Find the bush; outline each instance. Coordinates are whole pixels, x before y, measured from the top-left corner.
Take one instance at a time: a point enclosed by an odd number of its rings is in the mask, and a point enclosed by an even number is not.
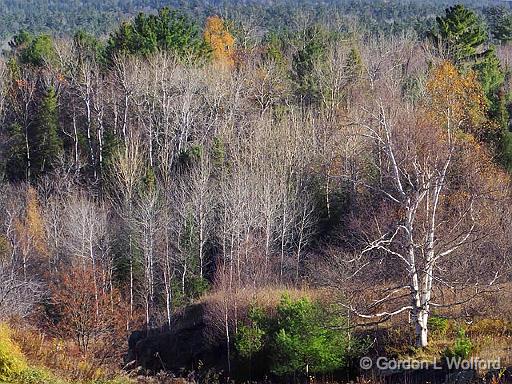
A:
[[[11,332],[8,326],[4,324],[0,324],[0,381],[8,381],[21,374],[27,367],[26,361],[18,345],[13,342],[11,336]]]
[[[265,332],[259,328],[258,324],[252,324],[250,325],[242,325],[239,327],[235,344],[236,349],[241,357],[250,359],[254,354],[260,351],[263,346],[263,337],[265,334]]]
[[[265,314],[261,309],[253,308],[249,314],[250,324],[239,327],[235,344],[238,354],[245,359],[255,357],[259,361],[266,361],[267,366],[258,368],[262,371],[280,376],[310,373],[324,373],[333,372],[345,367],[350,359],[363,351],[362,344],[346,330],[346,319],[336,314],[331,308],[304,298],[293,300],[288,295],[284,295],[276,309],[276,314],[272,317]]]
[[[14,378],[14,382],[17,384],[70,384],[79,382],[85,384],[132,384],[135,382],[127,377],[120,376],[112,379],[100,379],[81,381],[69,380],[65,380],[55,376],[55,375],[45,368],[36,367],[38,368],[29,367],[23,371]]]
[[[447,331],[449,327],[449,323],[448,319],[437,316],[431,316],[428,320],[428,328],[433,335],[440,336],[445,336]]]
[[[457,337],[453,346],[453,347],[447,347],[444,353],[444,356],[450,358],[454,357],[463,359],[467,359],[473,350],[473,346],[471,340],[466,335],[464,329],[460,329]]]

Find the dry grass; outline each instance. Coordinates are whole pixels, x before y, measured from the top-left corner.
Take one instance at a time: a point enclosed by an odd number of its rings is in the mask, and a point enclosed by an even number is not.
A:
[[[414,348],[414,336],[408,315],[403,313],[377,325],[369,325],[370,321],[352,317],[351,324],[359,324],[355,331],[363,336],[367,335],[376,340],[373,346],[373,353],[394,357],[415,357],[432,361],[442,356],[447,347],[453,346],[460,328],[464,328],[471,339],[474,347],[474,352],[479,357],[493,359],[500,357],[508,361],[512,354],[512,350],[507,346],[512,345],[512,296],[512,285],[501,288],[499,294],[485,293],[466,304],[450,307],[434,314],[448,319],[448,329],[442,334],[430,333],[430,346],[422,350]],[[229,325],[234,331],[240,321],[244,321],[251,306],[255,305],[270,313],[276,308],[285,293],[294,299],[305,297],[327,303],[335,302],[337,298],[336,292],[321,289],[285,287],[274,286],[256,289],[253,286],[227,292],[220,290],[208,293],[198,301],[207,308],[207,319],[214,335],[222,337],[225,330],[225,316],[227,312]],[[445,291],[442,295],[438,292],[437,297],[443,297],[448,301],[459,299]]]
[[[236,334],[238,325],[246,321],[249,310],[252,306],[257,306],[271,315],[285,294],[294,299],[302,298],[306,297],[312,300],[328,300],[327,291],[312,289],[305,287],[301,289],[283,286],[270,286],[263,288],[255,288],[251,286],[230,290],[217,290],[208,293],[198,300],[198,303],[204,307],[208,338],[214,343],[226,340],[226,326],[232,335]]]
[[[256,305],[264,309],[270,310],[278,305],[284,295],[288,295],[293,299],[297,299],[306,297],[312,300],[323,300],[327,298],[327,292],[323,290],[307,288],[281,287],[269,287],[259,288],[247,287],[228,292],[220,291],[216,291],[210,292],[200,298],[199,302],[208,305],[223,303],[227,300],[239,303],[240,307],[247,307],[251,305]]]
[[[118,375],[118,371],[117,367],[110,367],[106,364],[93,352],[86,354],[81,353],[75,343],[69,340],[65,340],[49,336],[39,330],[25,326],[14,328],[13,333],[13,338],[20,346],[24,354],[31,365],[41,367],[48,369],[59,377],[75,382],[85,382],[110,379]]]

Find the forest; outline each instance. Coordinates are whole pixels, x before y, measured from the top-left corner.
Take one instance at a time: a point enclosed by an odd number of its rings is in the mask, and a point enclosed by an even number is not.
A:
[[[71,36],[78,30],[86,30],[95,35],[106,36],[121,22],[135,16],[140,12],[155,13],[166,5],[180,10],[201,24],[209,16],[218,14],[229,22],[246,19],[251,19],[259,29],[266,31],[293,29],[296,17],[306,17],[311,22],[324,23],[332,14],[339,18],[357,20],[359,30],[387,33],[414,29],[423,33],[428,31],[434,18],[443,12],[445,8],[453,4],[453,0],[392,0],[325,0],[321,2],[313,0],[282,0],[278,1],[260,0],[117,0],[51,0],[0,0],[0,40],[7,41],[21,29],[26,29],[39,33],[43,32],[61,36]],[[460,2],[482,14],[499,7],[510,9],[510,2],[503,0],[464,0]]]
[[[377,371],[364,371],[361,357],[414,358],[431,362],[452,357],[512,360],[509,346],[512,333],[512,195],[512,9],[505,3],[327,1],[316,9],[315,2],[248,2],[165,4],[159,1],[43,2],[24,3],[4,0],[0,12],[6,40],[0,66],[0,382],[24,384],[77,383],[157,383],[328,382],[387,383]],[[475,372],[474,382],[505,383],[512,378],[512,369],[503,365],[499,371]]]

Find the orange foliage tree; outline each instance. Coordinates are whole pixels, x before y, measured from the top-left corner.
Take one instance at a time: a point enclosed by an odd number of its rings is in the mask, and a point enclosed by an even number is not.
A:
[[[223,19],[218,16],[211,16],[207,18],[204,33],[204,40],[212,47],[214,60],[221,63],[226,64],[230,66],[234,65],[234,49],[235,39],[227,29]]]
[[[121,347],[126,338],[124,329],[127,310],[118,291],[107,287],[96,291],[93,269],[88,267],[72,269],[62,272],[52,290],[53,307],[54,311],[50,319],[56,334],[62,337],[74,340],[82,353],[87,354],[90,350],[97,356],[102,351],[120,351],[120,348],[111,348],[116,346]]]
[[[430,76],[427,85],[427,92],[430,97],[429,110],[429,118],[434,122],[441,125],[446,129],[451,129],[460,130],[464,133],[473,135],[478,139],[482,139],[498,127],[487,119],[488,108],[483,90],[474,71],[470,70],[465,74],[460,73],[458,69],[448,60],[435,67]]]
[[[28,187],[26,194],[26,204],[25,211],[22,217],[16,219],[15,224],[17,244],[17,248],[21,255],[23,275],[27,280],[27,270],[29,267],[30,259],[35,259],[32,264],[40,264],[47,259],[48,251],[46,240],[46,230],[39,203],[37,193],[32,187]]]

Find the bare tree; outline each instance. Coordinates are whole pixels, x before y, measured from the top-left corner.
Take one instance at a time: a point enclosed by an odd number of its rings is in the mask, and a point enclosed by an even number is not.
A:
[[[132,219],[137,188],[144,173],[144,160],[142,152],[142,145],[138,137],[133,137],[128,142],[126,147],[118,151],[112,166],[113,181],[112,190],[112,195],[114,198],[113,205],[117,210],[119,215],[126,223],[130,223]],[[130,230],[129,224],[127,224],[128,251],[129,275],[130,316],[133,314],[134,306],[134,280],[135,246],[133,237]]]
[[[32,313],[34,306],[42,299],[43,290],[40,283],[33,280],[28,280],[20,278],[9,269],[1,265],[0,268],[0,318],[5,321],[13,317],[25,317]]]
[[[153,314],[155,310],[156,298],[156,279],[157,255],[154,254],[157,252],[157,236],[160,232],[160,221],[158,218],[161,212],[161,202],[158,190],[153,186],[146,186],[147,190],[139,193],[134,206],[133,215],[131,219],[130,224],[139,248],[142,252],[142,265],[144,272],[144,277],[140,283],[141,291],[141,296],[145,309],[145,321],[148,328],[153,324]]]
[[[352,179],[357,188],[364,188],[378,199],[369,209],[361,208],[360,215],[365,211],[367,216],[363,220],[359,219],[361,239],[366,245],[358,257],[345,259],[344,264],[351,273],[346,277],[352,281],[360,279],[369,268],[374,268],[385,259],[387,267],[393,269],[387,276],[388,282],[395,282],[391,286],[385,285],[385,295],[375,298],[372,304],[365,308],[366,312],[354,305],[349,306],[359,316],[365,318],[384,318],[404,312],[410,312],[416,335],[416,344],[421,347],[427,346],[428,320],[432,307],[439,304],[433,298],[433,290],[435,286],[453,287],[470,281],[477,285],[482,283],[473,269],[469,279],[462,279],[463,270],[443,267],[452,260],[462,257],[472,257],[462,252],[471,244],[480,240],[483,231],[477,220],[491,210],[487,198],[499,199],[505,196],[494,181],[504,179],[498,169],[492,167],[486,153],[475,147],[461,135],[461,129],[467,122],[466,115],[456,112],[457,106],[448,102],[440,118],[432,120],[422,108],[415,109],[393,99],[395,86],[388,83],[387,100],[377,95],[375,106],[355,122],[354,133],[367,142],[367,150],[373,154],[366,166],[375,171],[374,178]],[[497,279],[493,274],[486,284],[493,284]],[[451,176],[454,172],[459,175],[456,181]]]

